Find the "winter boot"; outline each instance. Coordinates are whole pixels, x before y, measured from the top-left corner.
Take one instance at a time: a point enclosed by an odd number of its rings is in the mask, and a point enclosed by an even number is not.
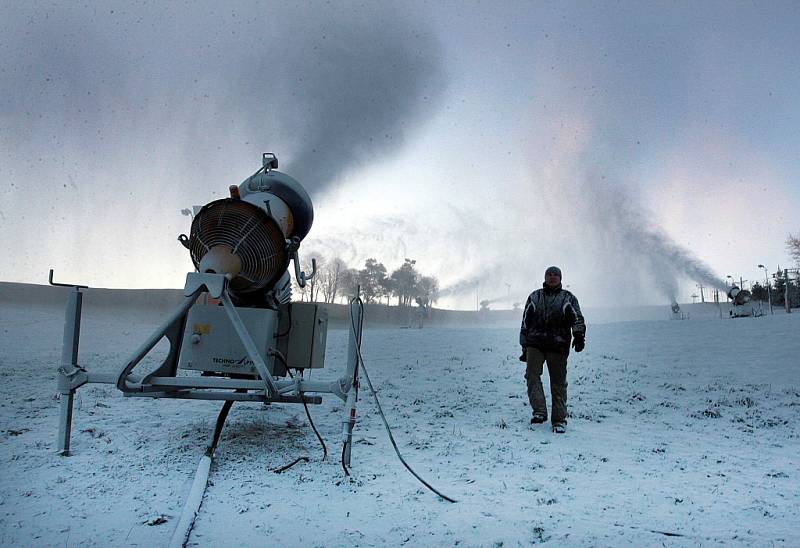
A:
[[[547,421],[547,415],[538,413],[534,413],[531,419],[530,424],[539,424],[543,423]]]
[[[566,430],[566,423],[562,423],[558,422],[560,423],[553,423],[552,427],[552,431],[555,433],[563,434]]]

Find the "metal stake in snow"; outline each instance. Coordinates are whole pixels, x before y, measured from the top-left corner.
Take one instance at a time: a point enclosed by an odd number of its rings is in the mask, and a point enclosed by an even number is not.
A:
[[[62,347],[62,356],[57,373],[58,390],[60,395],[60,414],[59,429],[57,441],[57,452],[63,456],[69,456],[74,396],[77,388],[88,380],[85,370],[78,365],[78,353],[80,336],[81,314],[83,294],[80,289],[88,289],[88,286],[58,283],[53,281],[54,270],[50,269],[48,281],[51,286],[67,287],[71,289],[68,294],[65,315],[64,333]]]

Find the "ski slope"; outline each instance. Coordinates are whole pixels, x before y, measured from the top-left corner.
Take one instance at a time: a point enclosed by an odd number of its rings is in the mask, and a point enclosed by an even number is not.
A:
[[[364,359],[403,454],[420,475],[459,503],[453,505],[434,496],[405,471],[394,454],[368,390],[362,381],[350,479],[345,476],[339,463],[342,403],[330,396],[310,411],[329,448],[326,462],[301,406],[235,403],[224,430],[206,494],[188,545],[370,546],[663,545],[800,545],[800,446],[797,427],[800,416],[800,313],[759,318],[623,322],[589,326],[586,352],[571,355],[568,372],[570,421],[566,435],[554,435],[547,424],[531,428],[515,325],[460,328],[371,329],[365,317]],[[124,398],[110,385],[87,385],[77,392],[70,458],[55,455],[58,403],[55,397],[55,370],[60,354],[63,313],[60,307],[0,306],[0,546],[151,546],[168,544],[189,490],[196,467],[211,436],[220,402]],[[85,310],[79,362],[92,371],[115,371],[158,322],[158,315]],[[329,332],[327,367],[314,378],[336,378],[344,366],[347,331]],[[310,458],[281,474],[269,472],[301,456]]]

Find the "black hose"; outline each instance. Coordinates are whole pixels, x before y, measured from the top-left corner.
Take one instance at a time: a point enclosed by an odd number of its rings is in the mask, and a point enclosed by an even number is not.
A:
[[[392,433],[389,425],[383,411],[376,392],[372,384],[365,366],[361,352],[360,345],[360,340],[356,346],[359,361],[369,387],[390,440],[399,459],[406,469],[418,480],[431,491],[446,501],[453,503],[458,501],[443,494],[427,482],[410,467],[401,454]],[[355,322],[351,308],[350,311],[351,325],[355,337]],[[356,298],[362,310],[363,317],[363,302],[360,298]],[[343,457],[344,455],[344,447],[343,449]]]
[[[309,422],[321,445],[323,449],[323,456],[322,460],[325,461],[327,457],[327,448],[325,443],[323,439],[317,429],[313,421],[306,401],[303,398],[303,405],[305,409]]]
[[[345,461],[345,454],[347,446],[347,443],[344,443],[342,447],[341,464],[342,467],[344,472],[347,477],[350,477],[350,474],[344,461]]]
[[[205,454],[212,458],[217,447],[225,421],[233,404],[233,400],[226,400],[223,405],[221,410],[217,418],[211,445],[208,446]]]
[[[287,470],[292,467],[296,464],[302,461],[305,462],[309,462],[309,457],[301,456],[290,463],[281,467],[270,470],[275,473],[279,474]]]

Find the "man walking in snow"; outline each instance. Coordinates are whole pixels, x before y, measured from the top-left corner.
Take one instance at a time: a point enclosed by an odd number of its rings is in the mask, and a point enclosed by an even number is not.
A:
[[[552,266],[546,270],[543,288],[533,291],[526,300],[520,333],[520,341],[523,351],[520,360],[527,363],[525,375],[529,400],[533,410],[531,425],[547,421],[547,404],[541,380],[543,364],[547,363],[551,389],[552,407],[551,421],[553,432],[564,433],[567,422],[567,362],[571,341],[576,353],[584,350],[586,329],[577,298],[570,292],[561,287],[562,274],[558,267]]]

